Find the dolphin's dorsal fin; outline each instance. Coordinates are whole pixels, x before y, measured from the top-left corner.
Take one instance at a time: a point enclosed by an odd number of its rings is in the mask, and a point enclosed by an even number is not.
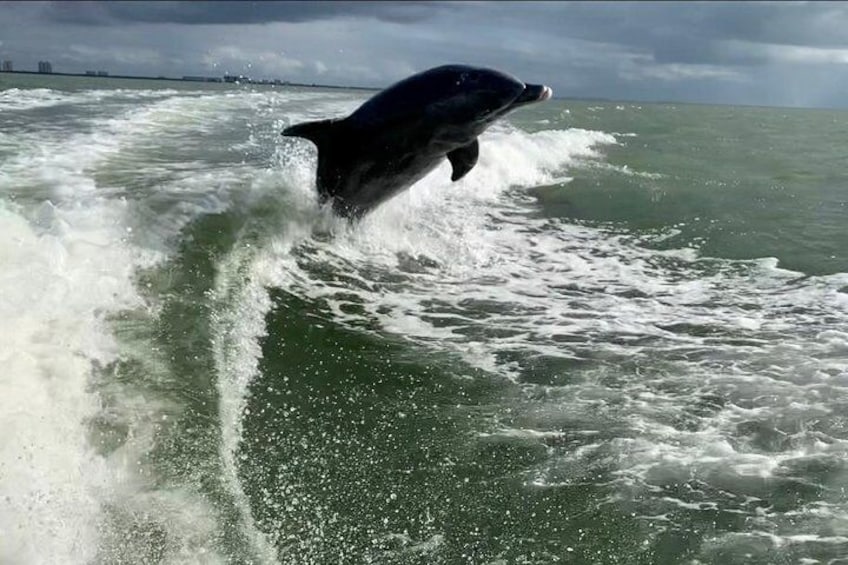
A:
[[[457,181],[466,175],[475,165],[478,159],[479,151],[478,139],[475,139],[470,143],[447,153],[447,157],[451,164],[453,169],[451,177],[451,181]]]

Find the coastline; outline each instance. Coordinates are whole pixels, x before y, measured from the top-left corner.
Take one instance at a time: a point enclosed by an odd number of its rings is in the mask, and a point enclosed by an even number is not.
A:
[[[156,76],[122,75],[109,74],[107,75],[80,73],[56,72],[46,73],[35,71],[14,70],[10,71],[0,71],[0,76],[7,75],[27,75],[43,77],[53,77],[57,76],[68,77],[76,77],[90,79],[120,79],[175,82],[198,84],[229,84],[238,85],[247,84],[255,86],[284,86],[351,90],[380,91],[380,87],[371,87],[336,85],[312,83],[302,83],[277,80],[255,80],[244,77],[232,77],[236,80],[227,80],[222,77],[176,77]]]

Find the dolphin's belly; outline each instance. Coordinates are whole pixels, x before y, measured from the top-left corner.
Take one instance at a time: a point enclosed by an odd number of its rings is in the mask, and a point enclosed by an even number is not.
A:
[[[442,153],[435,154],[428,152],[422,154],[412,152],[385,156],[381,159],[360,161],[353,164],[347,176],[342,182],[344,188],[336,193],[334,205],[339,211],[359,216],[410,187],[438,166],[445,157]]]

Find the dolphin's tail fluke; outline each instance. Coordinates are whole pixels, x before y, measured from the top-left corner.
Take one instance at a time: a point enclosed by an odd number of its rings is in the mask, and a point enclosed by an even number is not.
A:
[[[290,126],[283,130],[282,135],[287,136],[304,138],[314,143],[318,151],[318,157],[316,187],[322,200],[326,200],[337,193],[342,179],[339,171],[338,162],[340,158],[340,151],[336,149],[344,145],[347,140],[348,126],[345,119],[331,119],[302,123]]]
[[[318,148],[320,153],[321,148],[338,135],[340,127],[344,120],[342,119],[329,119],[320,121],[306,122],[290,126],[283,130],[282,135],[285,136],[299,137],[307,139],[313,142]]]

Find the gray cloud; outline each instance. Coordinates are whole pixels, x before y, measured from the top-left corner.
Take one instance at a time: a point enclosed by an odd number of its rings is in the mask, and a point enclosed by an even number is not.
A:
[[[426,20],[443,5],[436,2],[411,1],[407,2],[353,2],[316,0],[312,1],[216,1],[212,2],[200,1],[181,2],[173,1],[141,2],[53,2],[47,5],[44,13],[47,18],[57,22],[86,25],[113,25],[117,23],[168,23],[192,25],[215,24],[219,25],[238,24],[256,24],[278,22],[289,22],[293,23],[345,17],[368,18],[389,22],[410,23]]]
[[[51,59],[55,69],[75,72],[94,67],[114,72],[161,75],[240,73],[305,82],[382,86],[418,70],[452,61],[501,68],[527,81],[551,83],[558,95],[626,99],[804,105],[846,105],[844,94],[848,89],[848,3],[804,2],[379,2],[56,2],[0,4],[0,58],[13,58],[18,68],[33,67],[39,59]]]

